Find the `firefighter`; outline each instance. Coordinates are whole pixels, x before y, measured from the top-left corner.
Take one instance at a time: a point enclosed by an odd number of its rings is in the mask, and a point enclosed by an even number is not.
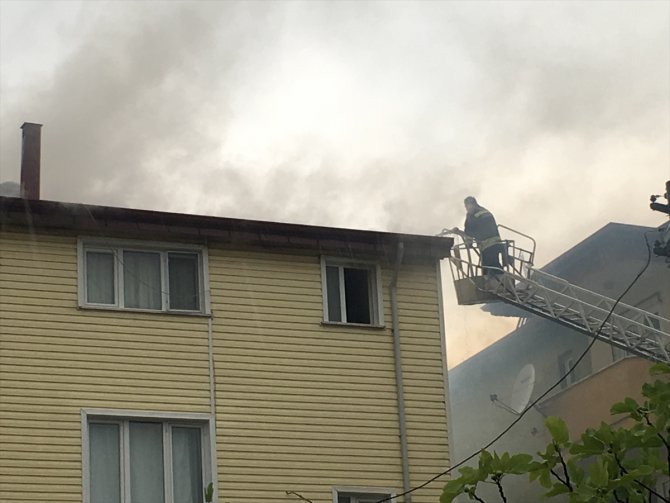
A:
[[[476,242],[481,254],[481,263],[485,276],[493,276],[502,274],[501,256],[504,262],[505,249],[500,237],[496,221],[492,213],[485,208],[479,205],[474,197],[469,196],[464,199],[465,208],[467,213],[463,232],[456,228],[452,229],[453,232],[459,234],[464,238],[467,247],[471,247],[473,240]]]

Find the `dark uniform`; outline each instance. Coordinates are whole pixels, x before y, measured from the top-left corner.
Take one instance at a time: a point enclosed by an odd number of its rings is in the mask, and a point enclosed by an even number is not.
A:
[[[502,266],[500,260],[500,256],[504,254],[504,247],[502,243],[495,218],[488,210],[478,205],[474,211],[467,214],[464,226],[464,231],[466,235],[475,239],[481,252],[481,261],[485,276],[486,274],[501,274],[502,270]]]

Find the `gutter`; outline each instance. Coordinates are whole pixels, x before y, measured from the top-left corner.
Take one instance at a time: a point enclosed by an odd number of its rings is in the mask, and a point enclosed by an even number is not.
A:
[[[398,244],[398,250],[392,280],[389,287],[390,291],[392,318],[395,372],[400,438],[403,484],[403,494],[411,490],[409,471],[408,445],[406,423],[401,350],[397,300],[397,283],[399,270],[404,254],[404,244],[401,240]],[[411,494],[404,495],[404,503],[411,503]]]
[[[212,315],[208,316],[208,367],[210,395],[210,420],[209,427],[210,447],[209,451],[210,457],[210,461],[213,489],[213,497],[212,501],[218,501],[218,478],[217,455],[216,420],[216,388],[214,358]],[[205,295],[209,295],[208,291]]]

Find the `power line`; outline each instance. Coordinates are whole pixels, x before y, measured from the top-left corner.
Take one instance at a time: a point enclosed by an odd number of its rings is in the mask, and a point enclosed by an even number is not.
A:
[[[415,492],[425,487],[440,478],[450,473],[477,456],[483,450],[487,449],[499,440],[511,430],[525,415],[528,411],[532,409],[567,378],[586,356],[596,342],[598,336],[622,299],[630,290],[634,286],[650,265],[652,256],[651,248],[646,235],[651,231],[644,232],[644,239],[647,250],[647,257],[645,265],[619,297],[616,300],[612,307],[594,335],[591,342],[564,375],[521,412],[519,416],[515,419],[492,440],[455,465],[444,471],[437,474],[423,483],[395,496],[379,500],[375,503],[381,503],[394,500],[398,498]]]

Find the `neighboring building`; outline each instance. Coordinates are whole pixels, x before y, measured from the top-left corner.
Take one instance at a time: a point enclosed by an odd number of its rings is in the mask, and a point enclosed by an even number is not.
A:
[[[518,376],[527,365],[532,365],[535,377],[530,402],[534,400],[562,377],[593,340],[589,337],[551,321],[537,317],[521,318],[518,329],[449,371],[449,378],[453,433],[452,460],[457,462],[480,449],[513,421],[517,416],[504,408],[519,398],[512,393]],[[585,428],[617,420],[609,414],[609,406],[627,396],[638,397],[642,384],[648,377],[649,362],[640,358],[627,356],[624,351],[603,342],[596,342],[584,359],[559,387],[525,416],[512,430],[490,449],[499,451],[535,453],[545,447],[548,440],[543,423],[546,415],[560,416],[566,420],[573,438],[577,438]],[[648,255],[645,237],[652,243],[655,229],[638,226],[610,223],[541,269],[579,286],[616,299],[620,296],[646,264]],[[662,257],[652,255],[651,262],[647,270],[624,297],[622,302],[670,319],[670,270]],[[539,501],[539,487],[536,494],[531,493],[526,479],[510,477],[506,483],[512,501]],[[484,308],[495,314],[524,314],[521,310],[513,310],[505,304],[491,304]],[[669,333],[670,327],[657,327]]]
[[[314,502],[348,503],[370,501],[403,492],[403,465],[407,464],[409,485],[417,485],[450,466],[446,411],[446,375],[439,261],[450,253],[451,239],[316,227],[0,197],[0,501],[158,503],[202,502],[203,488],[213,482],[219,503],[299,501],[298,494]],[[444,480],[413,493],[414,503],[437,501]],[[402,455],[403,438],[408,449],[405,464]],[[399,414],[404,413],[405,435],[400,425]]]

